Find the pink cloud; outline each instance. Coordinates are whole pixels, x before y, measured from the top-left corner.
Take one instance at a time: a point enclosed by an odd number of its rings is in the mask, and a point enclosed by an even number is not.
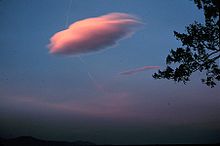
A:
[[[121,72],[118,74],[123,75],[132,75],[137,73],[140,72],[151,69],[158,69],[161,67],[157,66],[145,66],[143,67],[142,67],[130,70]]]
[[[24,110],[29,110],[29,108],[33,111],[43,110],[56,112],[60,113],[61,112],[68,113],[85,116],[92,117],[102,118],[117,119],[131,119],[136,116],[137,113],[133,112],[130,108],[134,108],[134,102],[131,94],[127,92],[107,92],[99,95],[95,97],[91,96],[92,97],[86,100],[80,99],[75,99],[59,102],[52,102],[44,99],[28,96],[30,97],[16,97],[12,98],[13,100],[8,101],[7,105],[13,105],[13,107],[17,107],[18,109],[20,108]],[[25,107],[22,105],[26,105]]]
[[[62,31],[55,33],[50,39],[50,43],[48,46],[50,53],[59,54],[72,55],[91,52],[98,51],[107,47],[112,46],[116,44],[118,40],[131,36],[137,29],[136,28],[142,24],[137,17],[124,13],[110,13],[105,15],[97,17],[84,19],[76,22],[72,24],[66,29]]]

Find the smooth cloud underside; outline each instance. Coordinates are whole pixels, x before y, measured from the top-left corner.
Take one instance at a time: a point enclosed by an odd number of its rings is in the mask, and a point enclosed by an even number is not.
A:
[[[118,40],[125,38],[132,35],[142,23],[141,23],[137,17],[124,13],[110,13],[99,17],[89,18],[82,20],[76,22],[72,24],[66,29],[62,31],[56,33],[51,37],[50,42],[48,46],[50,53],[59,54],[72,55],[97,51],[104,49],[108,47],[116,44]]]
[[[132,75],[137,73],[140,72],[152,69],[158,69],[161,67],[157,66],[143,66],[145,67],[136,68],[131,70],[125,71],[118,73],[121,75]]]

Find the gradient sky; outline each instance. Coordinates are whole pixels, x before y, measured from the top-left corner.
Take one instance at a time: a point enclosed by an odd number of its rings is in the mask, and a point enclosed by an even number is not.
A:
[[[191,23],[195,20],[203,22],[203,13],[197,9],[191,0],[84,0],[73,0],[70,11],[67,11],[71,0],[0,0],[0,42],[1,46],[0,53],[0,137],[12,137],[26,135],[34,136],[39,138],[55,140],[86,140],[101,144],[141,144],[164,143],[213,143],[220,142],[220,85],[212,89],[200,83],[201,74],[196,73],[191,77],[191,82],[186,85],[165,80],[153,80],[152,75],[158,69],[145,71],[127,76],[120,75],[121,72],[145,66],[156,66],[165,67],[165,58],[170,49],[182,45],[173,37],[173,30],[183,32],[186,25]],[[53,34],[64,29],[67,15],[70,23],[91,17],[101,16],[113,12],[119,12],[137,15],[145,25],[131,37],[120,41],[116,46],[97,52],[82,55],[84,63],[76,56],[62,56],[50,54],[47,47]],[[89,78],[88,71],[92,74],[94,81]]]

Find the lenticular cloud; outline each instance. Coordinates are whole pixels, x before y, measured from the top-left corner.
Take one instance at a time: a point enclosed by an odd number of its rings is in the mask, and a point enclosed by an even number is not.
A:
[[[141,23],[137,17],[124,13],[110,13],[99,17],[89,18],[82,20],[76,22],[72,24],[66,29],[62,31],[56,33],[51,37],[50,42],[48,46],[50,53],[59,54],[72,55],[92,52],[100,50],[116,44],[118,40],[125,38],[132,35],[137,29],[137,27],[141,25]]]

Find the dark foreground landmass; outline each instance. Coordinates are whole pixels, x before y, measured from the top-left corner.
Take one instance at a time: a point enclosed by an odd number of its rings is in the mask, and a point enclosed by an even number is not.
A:
[[[22,137],[18,137],[9,139],[1,138],[0,136],[0,146],[85,146],[98,145],[96,144],[91,142],[85,141],[76,141],[72,142],[60,141],[44,140],[36,138],[29,136],[20,136]],[[163,145],[161,146],[174,145],[178,145],[176,144],[146,144],[146,146],[158,146]],[[110,145],[112,146],[112,144],[103,144],[106,145]],[[215,143],[218,145],[220,144],[220,143]],[[186,144],[189,145],[191,144]],[[183,145],[182,143],[181,145]]]
[[[23,136],[19,137],[10,139],[6,139],[0,138],[0,146],[86,146],[95,145],[94,143],[85,141],[77,141],[71,142],[57,141],[53,141],[43,140],[28,136]]]

